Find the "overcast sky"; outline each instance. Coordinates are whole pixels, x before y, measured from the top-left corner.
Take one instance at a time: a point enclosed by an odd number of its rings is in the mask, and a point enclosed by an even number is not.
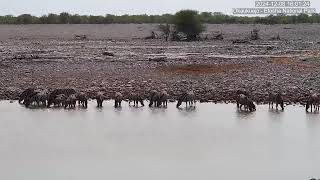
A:
[[[24,14],[41,15],[51,13],[70,12],[70,13],[98,15],[113,14],[121,15],[124,14],[156,14],[173,13],[182,9],[192,9],[200,11],[217,12],[222,12],[228,14],[232,14],[232,8],[249,8],[254,7],[255,0],[53,0],[0,0],[0,15],[5,15],[10,14],[15,15]],[[317,9],[318,13],[320,9],[320,0],[311,0],[312,7]]]

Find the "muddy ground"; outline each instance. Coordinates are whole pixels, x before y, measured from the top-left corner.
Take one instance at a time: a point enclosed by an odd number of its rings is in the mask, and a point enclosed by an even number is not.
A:
[[[269,91],[281,91],[284,95],[286,101],[290,103],[303,102],[310,91],[320,91],[320,25],[305,24],[295,25],[263,25],[255,26],[260,30],[261,40],[243,44],[233,44],[234,40],[247,38],[255,25],[209,25],[205,36],[209,36],[209,40],[198,42],[165,42],[161,40],[143,40],[152,30],[156,30],[156,25],[131,25],[28,25],[22,26],[10,25],[0,25],[0,99],[16,99],[18,95],[23,89],[34,86],[51,89],[68,87],[87,92],[92,98],[97,91],[104,91],[110,98],[117,90],[125,94],[134,91],[146,94],[153,89],[159,90],[166,89],[173,99],[186,90],[194,90],[199,100],[216,102],[233,100],[235,91],[239,89],[247,90],[257,102],[264,102]],[[225,40],[210,40],[211,36],[220,32],[224,34]],[[74,35],[87,35],[87,40],[75,40]],[[112,52],[115,56],[107,56],[102,52]],[[279,33],[281,39],[272,41]]]

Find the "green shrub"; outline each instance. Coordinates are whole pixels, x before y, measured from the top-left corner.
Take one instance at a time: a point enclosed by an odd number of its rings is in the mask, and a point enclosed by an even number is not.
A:
[[[204,26],[200,16],[199,15],[197,11],[189,10],[184,10],[177,12],[174,17],[173,22],[175,26],[177,32],[180,32],[186,35],[187,40],[190,41],[196,40],[199,38],[199,34],[205,30],[205,26]]]

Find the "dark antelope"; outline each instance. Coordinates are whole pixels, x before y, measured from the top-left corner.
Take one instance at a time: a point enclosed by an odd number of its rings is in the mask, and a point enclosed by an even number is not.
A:
[[[73,89],[57,89],[53,91],[52,91],[49,96],[48,100],[47,107],[50,107],[53,103],[55,99],[57,96],[58,95],[63,94],[68,97],[73,94],[76,94],[76,91]]]
[[[114,107],[116,108],[121,107],[121,103],[123,99],[123,95],[119,92],[118,91],[115,95],[114,99],[115,101],[115,106]]]
[[[160,93],[156,91],[152,91],[150,92],[149,101],[149,107],[153,107],[152,106],[156,107],[160,107],[159,101]]]
[[[315,94],[310,95],[307,101],[306,108],[307,113],[310,107],[311,109],[311,111],[312,113],[314,108],[314,111],[319,111],[320,105],[320,98],[318,94],[317,93],[313,93]]]
[[[241,110],[242,110],[243,105],[245,109],[247,111],[248,111],[252,112],[256,110],[256,107],[252,100],[247,97],[247,96],[243,94],[239,94],[241,95],[238,95],[237,102],[237,108]]]
[[[66,100],[64,104],[64,107],[67,108],[75,108],[76,106],[77,98],[76,94],[71,94]]]
[[[143,102],[144,100],[142,96],[143,95],[140,95],[136,93],[132,93],[130,94],[128,100],[129,98],[129,106],[131,106],[131,102],[133,101],[135,107],[138,107],[140,102],[141,106],[144,106],[144,102]]]
[[[281,93],[275,93],[277,94],[271,93],[269,93],[268,101],[269,107],[269,108],[273,108],[273,104],[275,103],[276,104],[276,108],[278,111],[278,109],[279,104],[283,112],[284,108],[284,103]]]
[[[97,106],[98,108],[102,108],[103,104],[103,102],[106,98],[103,92],[98,92],[96,96]]]
[[[78,103],[80,107],[80,104],[83,108],[87,108],[88,106],[88,98],[86,94],[87,93],[84,93],[82,92],[78,94],[77,97]]]
[[[188,91],[190,92],[183,93],[183,94],[179,96],[177,105],[175,106],[178,108],[180,107],[183,102],[187,103],[186,104],[186,108],[187,107],[189,103],[189,106],[192,106],[196,104],[195,96],[193,92],[194,91]]]

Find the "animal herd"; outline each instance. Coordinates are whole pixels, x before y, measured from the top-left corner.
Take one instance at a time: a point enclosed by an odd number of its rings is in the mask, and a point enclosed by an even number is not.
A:
[[[73,89],[56,89],[52,91],[44,89],[28,88],[20,94],[19,99],[19,103],[25,105],[25,107],[45,107],[49,108],[53,106],[54,107],[60,107],[72,109],[77,105],[83,108],[87,108],[89,99],[87,94],[83,92],[78,92]],[[149,107],[161,108],[162,107],[167,107],[169,99],[169,94],[165,91],[158,92],[154,90],[150,91],[148,96],[146,99],[143,94],[135,93],[131,93],[125,97],[123,95],[121,92],[116,92],[112,98],[110,98],[114,100],[114,107],[118,108],[122,106],[122,101],[128,100],[130,107],[132,102],[134,107],[145,106],[144,101],[147,100],[149,101]],[[256,111],[256,106],[253,100],[248,92],[239,90],[235,94],[235,99],[238,109],[241,110],[251,112]],[[193,91],[187,91],[182,93],[178,96],[177,101],[176,107],[179,108],[184,102],[186,106],[196,106],[196,97]],[[284,101],[281,93],[269,93],[267,101],[268,101],[269,107],[273,109],[275,107],[278,111],[279,105],[282,111],[284,110]],[[311,108],[311,112],[320,111],[320,95],[316,93],[311,93],[308,98],[306,104],[306,109],[307,113]],[[95,99],[97,103],[97,108],[103,108],[103,103],[106,99],[110,99],[102,92],[98,92],[93,99]]]
[[[19,95],[19,103],[25,105],[25,107],[45,107],[49,108],[53,106],[54,107],[62,107],[71,109],[76,107],[78,101],[78,106],[83,108],[87,108],[89,99],[86,93],[82,92],[78,92],[73,89],[56,89],[51,92],[47,90],[31,88],[28,88]],[[116,92],[112,98],[110,98],[114,100],[114,107],[117,108],[121,107],[123,100],[128,100],[130,107],[133,102],[133,106],[137,107],[140,105],[145,106],[144,102],[146,99],[149,100],[149,107],[154,107],[158,108],[163,107],[167,107],[169,99],[169,94],[165,91],[159,92],[154,90],[149,93],[149,98],[144,98],[144,95],[137,93],[131,93],[125,98],[121,92]],[[182,93],[178,99],[178,103],[176,107],[179,108],[184,101],[187,105],[191,106],[195,105],[196,101],[194,93],[191,91],[189,92]],[[109,99],[103,92],[99,92],[95,95],[95,99],[97,103],[97,107],[99,108],[103,107],[104,100]]]

